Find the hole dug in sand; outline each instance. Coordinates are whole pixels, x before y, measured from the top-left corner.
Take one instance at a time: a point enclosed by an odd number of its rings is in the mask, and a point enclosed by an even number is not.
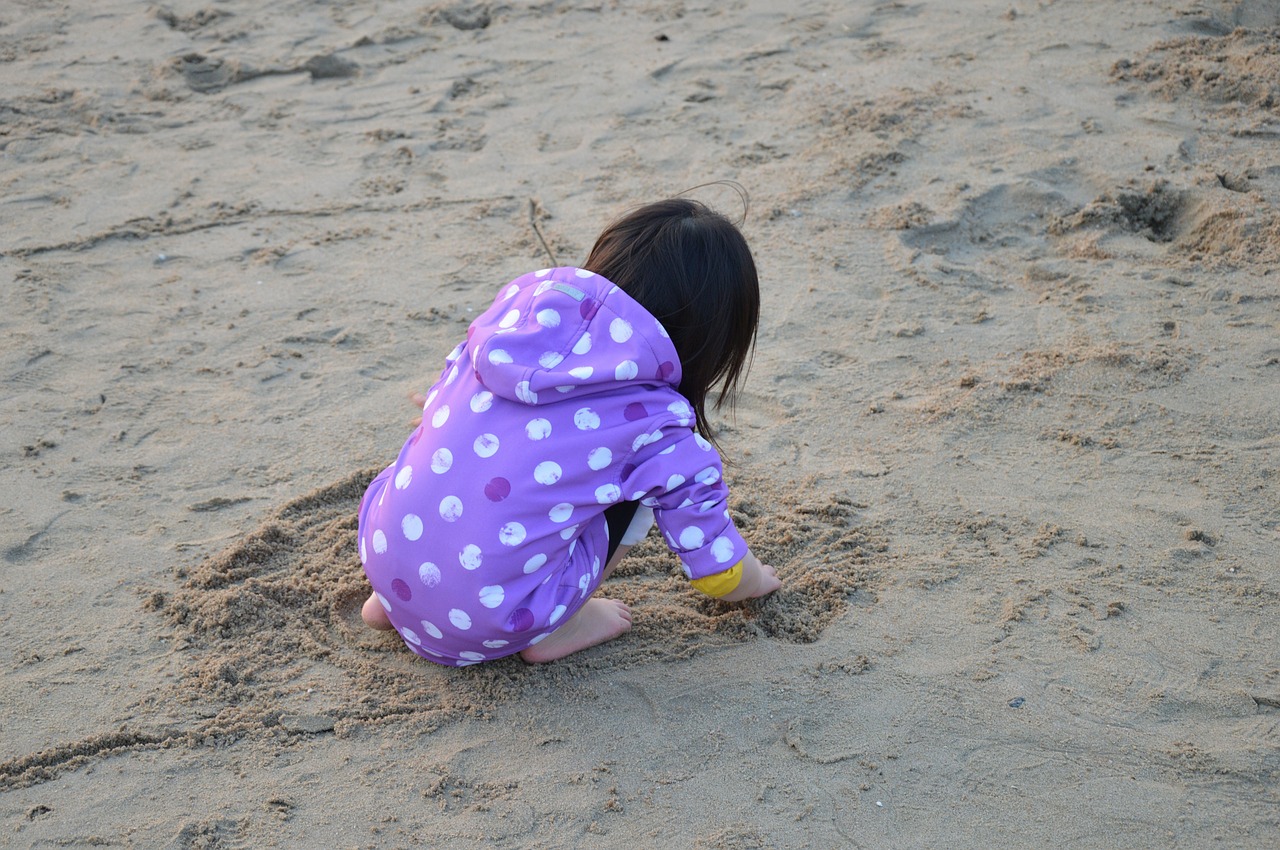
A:
[[[856,508],[848,498],[817,495],[811,481],[785,487],[768,480],[739,476],[730,506],[736,522],[762,559],[777,566],[785,586],[770,598],[737,605],[721,603],[693,591],[655,532],[637,546],[603,588],[603,594],[626,601],[636,612],[634,629],[623,638],[534,671],[513,657],[462,669],[442,669],[411,654],[393,633],[377,633],[362,626],[358,609],[369,592],[356,555],[356,516],[360,497],[377,470],[365,470],[283,505],[235,545],[192,568],[183,586],[156,607],[174,627],[186,657],[180,681],[162,699],[183,702],[209,723],[205,734],[288,733],[280,718],[295,715],[331,718],[333,731],[345,735],[356,725],[387,719],[407,720],[430,730],[464,715],[481,716],[531,683],[559,682],[610,669],[689,657],[704,649],[766,638],[810,643],[843,611],[865,564],[888,547],[879,535],[856,525]]]

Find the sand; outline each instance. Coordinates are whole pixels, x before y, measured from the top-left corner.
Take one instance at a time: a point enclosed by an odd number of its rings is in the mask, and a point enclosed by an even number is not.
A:
[[[32,2],[0,8],[0,433],[0,844],[7,846],[469,848],[1275,847],[1280,828],[1280,211],[1280,4],[1273,2],[692,2],[489,4]],[[785,581],[775,598],[729,607],[694,594],[656,537],[646,541],[608,586],[636,610],[635,629],[622,639],[541,668],[507,660],[451,672],[416,659],[390,637],[360,628],[354,510],[363,484],[394,456],[413,419],[409,403],[500,284],[535,267],[580,261],[602,223],[629,206],[715,180],[737,180],[751,196],[744,224],[765,285],[758,351],[736,414],[717,418],[737,520]],[[736,217],[742,206],[729,186],[693,193]]]

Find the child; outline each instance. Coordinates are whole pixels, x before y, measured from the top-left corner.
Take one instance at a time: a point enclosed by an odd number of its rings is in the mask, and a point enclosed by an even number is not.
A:
[[[446,360],[444,372],[421,402],[423,418],[393,464],[372,481],[359,507],[359,554],[374,592],[363,606],[363,618],[372,628],[396,629],[412,651],[437,663],[462,666],[519,652],[527,662],[547,662],[619,636],[631,627],[631,611],[621,602],[592,595],[654,519],[697,589],[730,602],[765,595],[781,586],[774,570],[753,556],[730,519],[720,459],[705,420],[706,394],[717,385],[731,402],[753,347],[759,311],[758,275],[744,238],[728,220],[694,200],[672,199],[641,207],[606,227],[582,268],[555,268],[524,275],[506,286]]]

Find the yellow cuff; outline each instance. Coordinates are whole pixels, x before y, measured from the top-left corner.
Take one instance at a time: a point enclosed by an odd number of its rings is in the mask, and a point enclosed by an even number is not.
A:
[[[733,592],[741,582],[745,559],[740,561],[728,570],[690,581],[692,586],[704,594],[717,598],[725,596]]]

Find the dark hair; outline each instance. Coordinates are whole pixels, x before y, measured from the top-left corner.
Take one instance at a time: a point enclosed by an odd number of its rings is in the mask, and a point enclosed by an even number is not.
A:
[[[705,416],[705,398],[717,384],[721,390],[714,407],[733,406],[739,383],[745,376],[754,347],[760,302],[757,272],[747,243],[737,228],[726,218],[698,201],[676,198],[641,206],[610,223],[599,236],[583,267],[612,281],[658,319],[669,334],[680,360],[683,375],[678,389],[694,408],[698,433],[715,443]]]

